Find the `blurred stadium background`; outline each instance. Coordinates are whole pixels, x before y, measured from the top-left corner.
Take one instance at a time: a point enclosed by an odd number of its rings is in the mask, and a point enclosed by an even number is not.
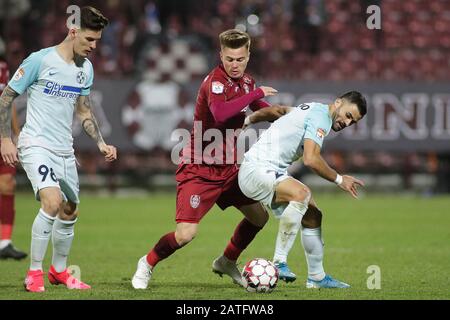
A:
[[[13,73],[24,58],[34,51],[59,43],[66,36],[66,10],[69,5],[92,5],[100,9],[111,21],[91,59],[96,72],[92,96],[102,131],[107,141],[119,147],[119,161],[110,165],[106,163],[76,122],[74,129],[77,156],[81,164],[80,175],[82,191],[88,188],[99,191],[175,189],[174,166],[169,155],[176,141],[171,141],[171,134],[175,128],[190,128],[197,90],[202,79],[219,60],[217,35],[224,29],[236,27],[246,30],[252,37],[251,59],[247,70],[256,78],[259,85],[271,85],[281,92],[270,102],[294,105],[313,100],[327,102],[337,94],[353,89],[363,92],[370,102],[368,116],[357,126],[325,142],[324,155],[331,165],[341,172],[353,173],[365,179],[368,190],[387,192],[407,191],[427,195],[450,192],[450,1],[438,0],[397,1],[393,0],[224,0],[220,1],[198,0],[114,0],[98,1],[34,0],[0,0],[0,53],[4,53]],[[338,189],[299,166],[292,168],[292,173],[299,176],[316,190]],[[373,3],[381,8],[381,30],[368,30],[366,8]],[[29,184],[23,171],[18,171],[18,188],[30,191]],[[24,122],[26,97],[22,96],[17,101],[20,121]]]

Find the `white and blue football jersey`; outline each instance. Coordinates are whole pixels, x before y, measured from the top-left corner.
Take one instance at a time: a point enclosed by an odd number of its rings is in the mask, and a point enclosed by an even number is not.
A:
[[[94,75],[92,63],[86,58],[81,66],[77,66],[74,62],[68,63],[60,56],[55,47],[49,47],[33,53],[25,59],[8,84],[11,88],[19,94],[27,91],[27,107],[26,122],[20,134],[18,144],[18,149],[34,146],[42,147],[60,155],[68,155],[73,154],[72,124],[75,104],[80,95],[89,95]]]
[[[329,114],[329,107],[325,104],[311,102],[299,105],[287,114],[274,122],[267,130],[263,132],[258,140],[245,155],[244,159],[258,166],[262,166],[280,172],[284,172],[294,162],[303,156],[303,147],[305,139],[313,139],[321,148],[324,139],[330,131],[332,124],[332,120]]]

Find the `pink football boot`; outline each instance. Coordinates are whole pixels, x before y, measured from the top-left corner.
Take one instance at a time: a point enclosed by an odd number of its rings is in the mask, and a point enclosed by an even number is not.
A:
[[[90,289],[92,288],[88,285],[82,282],[68,273],[67,269],[59,273],[55,270],[53,266],[51,266],[49,271],[48,274],[48,278],[51,284],[54,285],[64,284],[69,289],[74,289],[83,290]]]
[[[24,284],[26,291],[33,292],[43,292],[45,291],[44,284],[44,274],[42,270],[29,270],[25,279]]]

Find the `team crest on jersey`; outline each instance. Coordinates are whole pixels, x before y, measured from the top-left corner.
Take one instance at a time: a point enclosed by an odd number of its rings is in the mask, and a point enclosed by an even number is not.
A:
[[[76,79],[79,84],[83,84],[84,83],[86,79],[86,75],[83,71],[79,71],[77,74]]]
[[[191,207],[195,209],[199,207],[200,203],[200,196],[198,195],[191,195],[190,199],[190,203]]]
[[[247,76],[245,76],[244,75],[243,80],[246,84],[250,84],[251,83],[251,79]]]
[[[250,92],[249,87],[247,84],[244,84],[243,86],[246,93],[247,94]]]
[[[14,81],[17,81],[21,79],[25,73],[25,72],[23,68],[19,68],[14,75],[13,78]]]
[[[317,137],[321,139],[325,139],[324,138],[326,134],[326,131],[324,129],[320,128],[318,128],[316,134]]]
[[[213,81],[212,84],[212,92],[215,94],[222,94],[224,90],[224,86],[221,82],[217,81]]]

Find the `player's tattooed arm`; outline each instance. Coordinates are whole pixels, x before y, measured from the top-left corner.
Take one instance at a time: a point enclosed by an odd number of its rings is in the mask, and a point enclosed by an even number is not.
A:
[[[101,153],[103,153],[107,162],[113,161],[117,159],[117,150],[114,146],[106,144],[102,136],[96,119],[93,113],[89,98],[88,96],[79,96],[77,104],[77,110],[76,112],[79,119],[85,132],[96,142],[99,149]]]
[[[14,167],[18,162],[17,148],[12,141],[11,137],[12,103],[13,101],[19,94],[7,85],[0,97],[0,126],[1,148],[0,152],[3,160],[8,166]]]
[[[13,102],[12,107],[12,131],[14,138],[17,138],[19,136],[20,132],[20,127],[18,122],[17,107]]]
[[[11,134],[12,112],[12,102],[19,94],[7,85],[0,97],[0,134],[1,138],[11,138]]]
[[[105,143],[100,131],[97,121],[93,113],[92,108],[90,101],[89,96],[81,96],[78,98],[77,109],[77,115],[81,123],[84,130],[88,135],[90,137],[99,145],[100,144]]]

